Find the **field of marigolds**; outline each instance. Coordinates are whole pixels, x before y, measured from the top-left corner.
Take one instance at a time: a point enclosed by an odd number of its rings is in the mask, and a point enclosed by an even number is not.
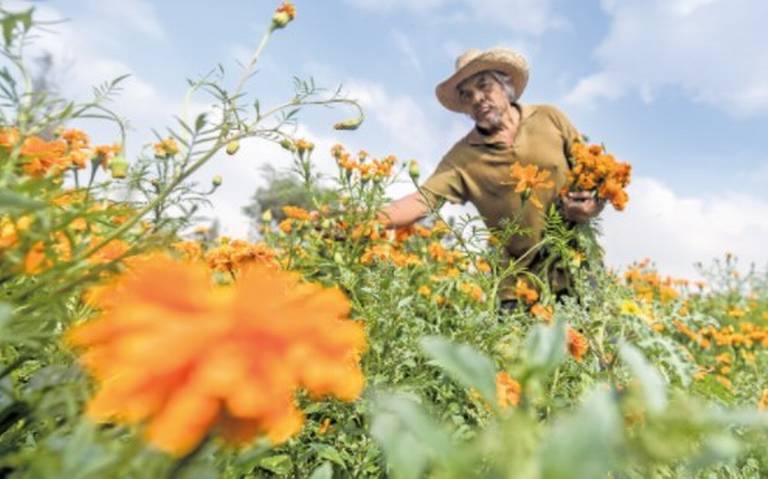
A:
[[[619,272],[603,268],[594,225],[569,225],[554,208],[545,212],[536,196],[553,185],[543,172],[513,167],[509,177],[527,208],[537,208],[548,220],[544,238],[530,250],[548,265],[537,275],[500,256],[495,246],[525,232],[512,220],[500,231],[486,231],[475,220],[442,218],[438,211],[410,229],[390,230],[380,223],[387,187],[398,177],[419,181],[418,163],[336,148],[318,152],[309,141],[291,136],[301,109],[333,105],[337,130],[355,130],[364,117],[356,102],[297,80],[295,96],[272,108],[263,107],[243,89],[268,41],[289,33],[296,9],[288,2],[278,5],[252,60],[230,91],[219,77],[191,83],[190,94],[210,99],[210,113],[179,120],[133,158],[125,158],[125,124],[106,106],[123,79],[97,87],[90,101],[74,102],[35,89],[22,49],[37,28],[33,11],[1,11],[3,66],[0,79],[0,476],[45,478],[208,478],[289,477],[318,479],[372,477],[417,478],[768,478],[768,377],[768,277],[761,271],[741,272],[731,254],[702,268],[703,281],[668,278],[646,260]],[[238,147],[247,140],[281,143],[285,154],[273,162],[291,170],[310,202],[261,211],[257,236],[251,241],[210,235],[194,218],[221,183],[196,184],[195,172],[210,161],[249,161]],[[587,141],[574,144],[570,189],[591,190],[618,209],[632,206],[624,190],[630,179],[630,167]],[[115,142],[97,146],[77,124],[87,119],[114,124]],[[320,185],[312,161],[323,154],[336,159],[338,174]],[[496,294],[505,279],[518,299],[516,308],[501,310]],[[568,295],[552,295],[546,270],[567,276]]]

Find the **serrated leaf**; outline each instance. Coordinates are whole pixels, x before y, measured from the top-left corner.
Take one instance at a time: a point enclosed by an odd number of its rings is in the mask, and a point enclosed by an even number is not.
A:
[[[487,357],[468,345],[453,343],[440,337],[433,336],[421,338],[420,343],[423,350],[432,358],[432,362],[440,367],[454,379],[465,386],[477,389],[485,399],[491,404],[495,403],[496,395],[495,377],[496,373],[493,362]]]

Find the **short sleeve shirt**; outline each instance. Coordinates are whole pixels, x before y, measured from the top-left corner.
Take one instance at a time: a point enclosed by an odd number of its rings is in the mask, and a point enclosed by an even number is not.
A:
[[[489,228],[498,227],[504,218],[517,219],[522,227],[531,231],[528,236],[513,236],[505,249],[511,257],[518,258],[541,239],[545,223],[544,213],[529,201],[523,205],[519,194],[514,192],[514,185],[511,181],[510,168],[515,163],[525,166],[532,164],[550,172],[550,178],[555,182],[552,189],[536,189],[534,193],[547,211],[566,181],[566,174],[569,168],[568,153],[573,142],[581,136],[561,110],[549,105],[522,105],[521,110],[521,119],[513,146],[483,142],[480,136],[471,132],[454,145],[441,161],[435,171],[422,186],[428,201],[435,205],[441,197],[453,203],[463,204],[468,201],[475,206]],[[528,255],[526,266],[533,271],[535,259]]]

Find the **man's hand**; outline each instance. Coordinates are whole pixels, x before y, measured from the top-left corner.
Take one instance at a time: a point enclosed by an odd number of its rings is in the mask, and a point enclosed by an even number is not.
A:
[[[603,209],[605,205],[605,200],[593,197],[592,192],[581,191],[576,192],[569,192],[563,199],[563,212],[566,218],[571,221],[577,223],[582,224],[597,216]]]

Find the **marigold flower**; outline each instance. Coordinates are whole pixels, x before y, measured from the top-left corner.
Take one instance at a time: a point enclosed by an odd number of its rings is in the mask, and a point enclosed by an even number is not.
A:
[[[589,349],[589,344],[586,338],[581,333],[574,329],[569,327],[567,333],[567,342],[568,350],[571,355],[577,362],[581,361],[586,353]]]
[[[521,278],[517,280],[514,294],[517,298],[522,299],[529,304],[533,304],[538,300],[539,296],[538,292],[534,289],[529,286],[527,281]]]
[[[164,139],[159,142],[154,144],[153,146],[155,157],[160,158],[169,158],[177,155],[180,151],[179,145],[174,138],[169,137],[169,138]]]
[[[539,303],[537,303],[532,306],[530,310],[533,315],[543,320],[544,322],[549,323],[552,321],[554,312],[552,306],[543,306]]]
[[[533,192],[537,189],[546,189],[554,187],[554,182],[550,178],[551,172],[548,170],[540,170],[538,166],[532,164],[521,167],[520,163],[515,163],[510,167],[510,172],[512,179],[516,186],[514,191],[522,195],[523,200],[529,199],[537,208],[542,209],[543,205]]]
[[[57,174],[69,167],[69,164],[66,158],[67,144],[61,140],[46,141],[38,137],[27,137],[23,143],[20,152],[22,159],[22,168],[25,173],[33,177],[41,177],[49,173]]]
[[[272,25],[273,29],[283,28],[295,18],[296,14],[296,8],[292,3],[288,1],[284,1],[276,10],[273,16],[272,21]]]
[[[764,411],[768,410],[768,389],[764,389],[762,392],[761,398],[758,402],[758,410],[763,411]]]
[[[340,290],[300,282],[295,274],[259,267],[251,268],[233,287],[212,287],[207,269],[202,264],[176,262],[165,256],[157,255],[135,267],[112,284],[111,290],[119,293],[120,301],[110,301],[100,317],[73,327],[67,335],[68,342],[81,350],[81,362],[97,381],[98,390],[87,406],[87,415],[95,420],[145,424],[148,443],[175,456],[190,452],[209,433],[219,433],[227,442],[244,443],[264,433],[276,444],[299,432],[303,419],[292,398],[298,388],[305,388],[314,399],[331,395],[347,402],[357,399],[364,385],[358,357],[366,346],[362,324],[348,320],[349,302]]]
[[[518,406],[520,401],[521,387],[519,383],[505,372],[498,372],[496,378],[497,402],[502,409],[506,409],[510,406]]]
[[[324,435],[328,432],[331,427],[331,422],[330,418],[324,418],[319,427],[318,428],[318,435]]]

